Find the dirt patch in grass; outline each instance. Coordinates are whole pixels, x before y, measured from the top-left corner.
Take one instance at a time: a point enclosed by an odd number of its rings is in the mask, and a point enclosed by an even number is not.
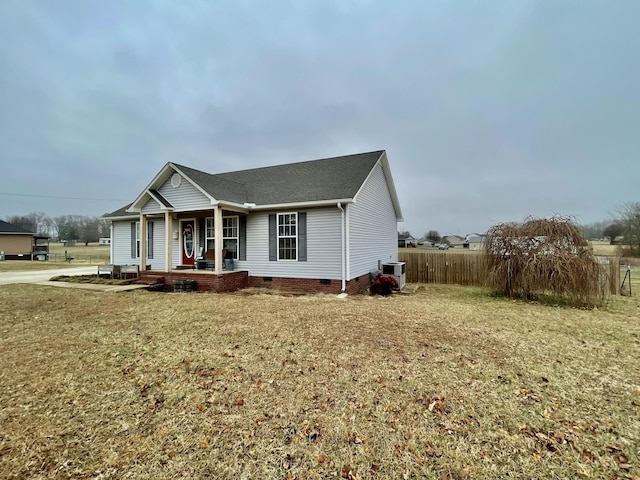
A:
[[[0,478],[329,478],[638,478],[640,429],[640,303],[634,298],[614,298],[605,309],[590,311],[557,308],[493,298],[481,289],[433,285],[422,286],[410,294],[382,298],[358,296],[341,299],[326,295],[290,297],[255,290],[236,294],[200,294],[136,292],[113,294],[21,285],[0,287],[0,430]]]

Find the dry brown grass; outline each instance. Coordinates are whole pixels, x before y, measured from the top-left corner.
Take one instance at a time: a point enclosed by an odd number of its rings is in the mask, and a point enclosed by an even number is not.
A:
[[[638,299],[614,297],[606,309],[592,311],[557,308],[493,298],[481,289],[433,285],[421,286],[415,293],[383,298],[359,296],[341,300],[327,296],[291,297],[256,293],[226,294],[101,293],[23,285],[0,287],[0,478],[254,478],[259,479],[330,478],[639,478],[640,334]]]
[[[620,256],[620,250],[618,245],[612,245],[607,241],[592,241],[590,242],[594,255],[603,256]]]
[[[65,251],[71,256],[78,255],[82,255],[109,256],[110,252],[110,245],[100,245],[97,243],[89,243],[86,247],[84,243],[78,242],[74,247],[65,247],[63,243],[54,242],[50,244],[50,253],[60,254],[64,255]]]
[[[32,271],[57,269],[73,267],[77,267],[77,264],[70,264],[66,262],[62,263],[56,263],[44,261],[10,260],[0,262],[0,272]]]

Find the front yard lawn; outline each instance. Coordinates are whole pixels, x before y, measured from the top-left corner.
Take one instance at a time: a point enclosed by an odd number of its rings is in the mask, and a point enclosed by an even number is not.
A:
[[[0,286],[0,474],[2,478],[118,478],[319,479],[328,477],[353,479],[420,478],[640,478],[640,304],[636,297],[614,297],[605,309],[586,311],[491,298],[483,289],[433,285],[420,286],[414,293],[382,298],[354,296],[341,300],[333,296],[289,296],[249,292],[230,294],[128,292],[115,294],[29,285]]]

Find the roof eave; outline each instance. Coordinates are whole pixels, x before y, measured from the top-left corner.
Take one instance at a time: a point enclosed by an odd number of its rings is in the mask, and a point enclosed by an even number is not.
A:
[[[174,210],[174,206],[170,204],[171,203],[167,200],[163,198],[158,198],[158,197],[155,193],[150,190],[148,190],[148,192],[149,196],[157,202],[160,207],[161,210],[166,211],[172,211]],[[159,191],[157,195],[160,195]],[[164,203],[166,202],[167,204]]]
[[[390,166],[387,158],[386,151],[383,151],[379,160],[384,172],[387,185],[392,201],[396,215],[397,222],[402,222],[404,221],[397,193],[391,172]]]
[[[138,219],[140,215],[121,215],[119,216],[110,216],[100,217],[100,219],[110,221],[117,221],[134,219]]]
[[[344,198],[342,199],[333,199],[313,201],[299,202],[272,204],[258,205],[250,207],[250,211],[254,211],[277,210],[291,208],[313,208],[325,206],[334,206],[339,203],[344,204],[354,203],[352,198]]]

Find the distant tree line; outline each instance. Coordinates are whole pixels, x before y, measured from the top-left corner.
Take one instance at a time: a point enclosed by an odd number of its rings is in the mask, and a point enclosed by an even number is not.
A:
[[[97,217],[78,215],[63,215],[55,217],[50,217],[41,212],[32,212],[26,215],[14,215],[5,218],[5,221],[23,228],[34,233],[51,237],[55,241],[77,241],[82,242],[86,245],[91,242],[97,242],[100,237],[110,237],[109,223]]]
[[[623,254],[627,256],[640,256],[640,202],[627,202],[617,207],[615,212],[610,220],[606,220],[581,226],[583,232],[586,237],[591,240],[598,239],[609,241],[610,244],[615,244],[619,245]]]

